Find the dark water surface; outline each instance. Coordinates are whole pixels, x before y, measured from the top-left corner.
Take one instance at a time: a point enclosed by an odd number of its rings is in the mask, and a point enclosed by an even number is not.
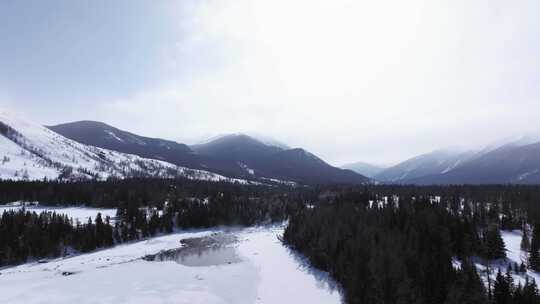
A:
[[[234,245],[239,240],[233,235],[221,233],[219,234],[213,234],[207,237],[187,239],[181,241],[183,246],[178,248],[159,252],[159,253],[143,257],[144,260],[157,262],[170,261],[174,261],[180,264],[191,267],[204,267],[237,263],[242,261],[236,250]]]

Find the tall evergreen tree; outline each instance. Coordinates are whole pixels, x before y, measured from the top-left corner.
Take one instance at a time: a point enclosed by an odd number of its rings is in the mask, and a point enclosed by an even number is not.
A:
[[[540,223],[536,223],[534,226],[529,253],[529,266],[532,270],[536,271],[540,271]]]
[[[507,277],[503,276],[499,270],[496,277],[493,288],[493,300],[494,304],[511,304],[512,300],[512,296],[509,282],[508,281]]]
[[[527,251],[527,253],[530,249],[530,242],[526,225],[523,225],[522,234],[522,239],[520,245],[520,247],[522,251]]]
[[[527,277],[525,286],[523,288],[523,304],[536,304],[540,303],[540,296],[538,288],[534,278],[531,282]]]
[[[490,226],[485,233],[484,239],[485,255],[488,260],[490,260],[506,258],[506,248],[499,229],[495,226]]]
[[[483,283],[477,273],[475,266],[467,260],[463,260],[461,269],[457,273],[457,279],[449,290],[447,298],[444,304],[483,304],[487,303],[487,298],[485,289]]]

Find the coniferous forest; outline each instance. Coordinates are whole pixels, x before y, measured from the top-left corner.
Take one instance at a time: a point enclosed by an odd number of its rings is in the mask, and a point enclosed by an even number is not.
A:
[[[203,183],[180,180],[139,179],[118,181],[70,183],[26,182],[0,182],[3,203],[21,200],[45,202],[44,205],[72,205],[67,202],[87,202],[86,206],[111,207],[117,208],[117,215],[114,222],[107,218],[98,217],[81,223],[76,222],[64,215],[51,212],[43,212],[39,214],[27,210],[7,211],[0,216],[0,266],[16,264],[32,259],[61,256],[73,252],[87,252],[125,242],[137,240],[165,233],[171,233],[176,229],[204,228],[219,226],[246,226],[284,221],[300,207],[302,199],[294,199],[293,192],[259,187],[250,187],[224,183]]]
[[[526,271],[540,271],[540,186],[463,186],[429,187],[403,186],[356,186],[270,187],[182,180],[131,179],[72,183],[50,182],[0,182],[0,202],[5,203],[16,201],[36,201],[48,205],[81,205],[117,208],[117,217],[111,218],[99,216],[80,223],[64,215],[51,212],[36,213],[29,210],[6,211],[0,217],[0,266],[13,265],[28,261],[86,252],[184,229],[223,226],[249,226],[289,221],[282,240],[294,250],[306,256],[312,265],[327,272],[341,285],[347,303],[515,303],[540,303],[537,282],[527,277]],[[500,232],[522,230],[521,248],[529,254],[526,263],[496,267],[505,259],[507,252]],[[524,283],[514,281],[516,277],[525,278]]]
[[[291,216],[283,240],[308,257],[313,265],[328,272],[344,287],[347,303],[540,303],[536,282],[527,279],[524,285],[514,284],[512,275],[523,276],[527,268],[538,271],[537,256],[538,248],[531,249],[528,264],[509,265],[505,273],[492,273],[484,284],[474,264],[486,265],[487,269],[506,257],[506,248],[501,236],[501,230],[529,229],[531,222],[536,223],[536,218],[528,216],[528,210],[532,215],[537,208],[529,202],[535,195],[536,187],[487,187],[484,193],[481,187],[451,187],[421,188],[404,186],[400,187],[374,187],[362,190],[350,189],[325,193],[324,200]],[[540,235],[536,224],[532,237],[534,243]]]

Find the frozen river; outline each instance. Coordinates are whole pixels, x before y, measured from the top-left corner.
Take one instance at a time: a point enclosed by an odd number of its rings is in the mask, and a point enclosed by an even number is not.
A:
[[[283,233],[283,226],[241,229],[232,231],[211,230],[173,234],[79,256],[54,260],[44,264],[30,263],[1,270],[0,281],[0,303],[146,303],[171,303],[200,304],[227,303],[235,304],[262,303],[303,303],[320,304],[341,303],[340,293],[331,279],[324,273],[313,269],[298,255],[281,244],[277,237]],[[222,247],[214,248],[212,252],[203,249],[200,254],[207,262],[209,254],[213,256],[211,263],[193,263],[197,253],[191,247],[208,238],[217,236],[230,240]],[[182,256],[181,260],[160,258],[156,261],[156,254],[167,252]],[[198,238],[196,242],[184,240]],[[187,258],[191,263],[181,262]],[[178,247],[187,248],[178,252]],[[216,252],[220,258],[216,260]]]

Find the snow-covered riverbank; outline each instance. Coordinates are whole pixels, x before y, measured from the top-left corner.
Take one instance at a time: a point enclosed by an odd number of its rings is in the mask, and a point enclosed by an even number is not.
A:
[[[184,303],[194,304],[199,303],[211,304],[216,303],[246,304],[251,303],[341,303],[341,297],[334,284],[327,275],[309,267],[301,257],[281,244],[277,237],[283,232],[283,227],[251,228],[225,232],[234,234],[240,240],[235,246],[242,262],[206,267],[188,267],[172,261],[164,262],[150,262],[140,259],[145,255],[179,247],[182,239],[207,236],[216,232],[224,232],[218,230],[178,233],[79,256],[51,261],[45,264],[31,263],[1,270],[0,279],[0,303]]]

